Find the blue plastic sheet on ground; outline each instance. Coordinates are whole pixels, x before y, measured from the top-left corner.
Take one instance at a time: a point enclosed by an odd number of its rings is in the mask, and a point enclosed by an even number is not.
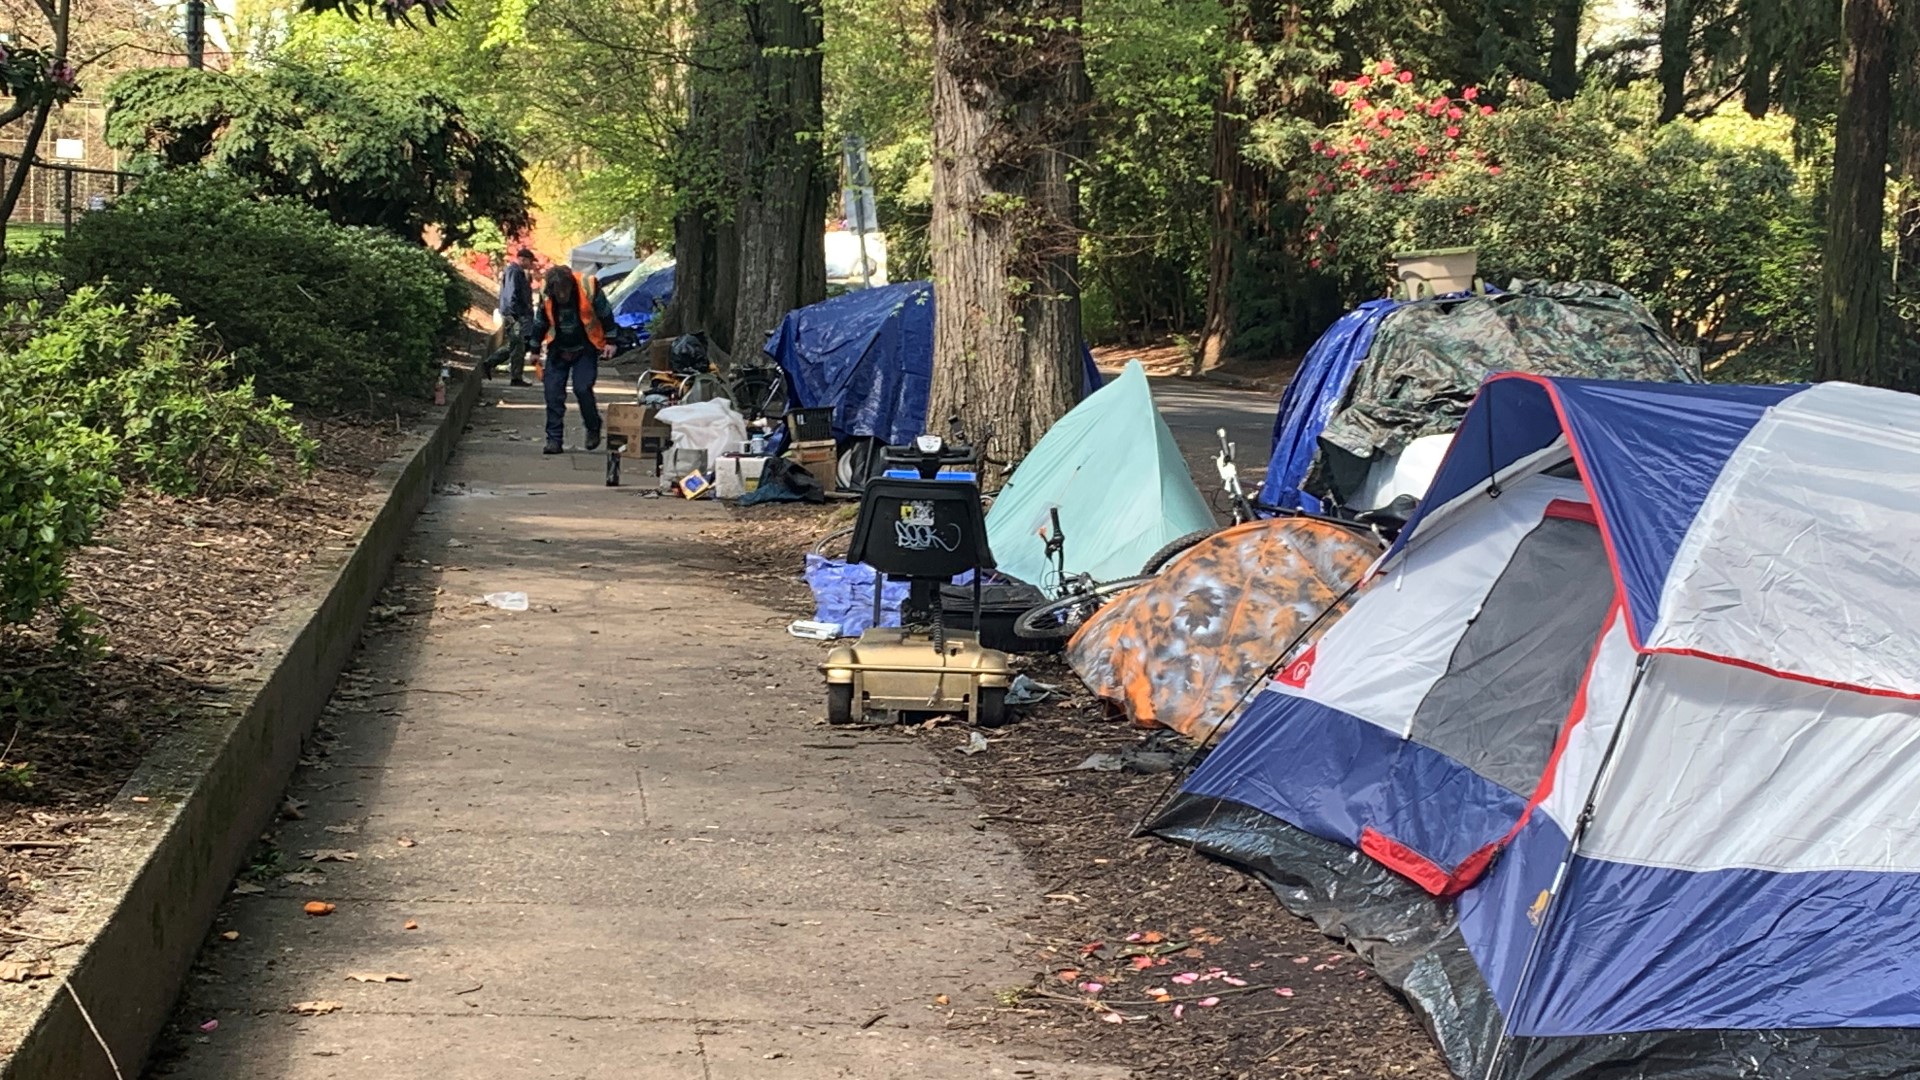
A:
[[[833,432],[836,439],[878,438],[890,445],[904,445],[926,432],[933,359],[933,293],[930,282],[919,281],[859,290],[790,312],[766,342],[765,351],[781,367],[788,383],[792,408],[834,407]],[[1100,385],[1100,377],[1090,353],[1083,353],[1087,394]]]
[[[873,595],[875,571],[865,564],[850,564],[809,552],[806,558],[805,577],[815,599],[815,621],[839,624],[843,636],[856,637],[873,626]],[[909,591],[908,582],[887,582],[883,589],[881,626],[891,627],[900,625],[900,608]]]
[[[865,564],[850,564],[810,552],[806,557],[805,578],[815,598],[815,621],[840,624],[842,637],[856,637],[873,626],[873,595],[875,571]],[[901,621],[900,609],[909,592],[908,582],[901,580],[885,583],[882,596],[881,627],[898,627]],[[974,579],[971,571],[954,578],[954,584],[968,584]],[[993,580],[991,574],[982,581]]]

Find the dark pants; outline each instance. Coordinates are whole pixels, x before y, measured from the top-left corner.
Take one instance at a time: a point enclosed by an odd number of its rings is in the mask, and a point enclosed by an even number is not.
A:
[[[531,316],[506,318],[503,329],[504,339],[502,346],[491,353],[486,359],[485,366],[489,374],[497,371],[500,364],[503,360],[509,364],[510,378],[514,380],[524,380],[527,347],[532,334],[533,320]]]
[[[602,424],[593,389],[597,376],[599,360],[598,351],[590,347],[583,351],[549,348],[543,379],[546,409],[546,439],[551,444],[563,444],[567,384],[570,376],[583,421],[589,435],[599,432]]]

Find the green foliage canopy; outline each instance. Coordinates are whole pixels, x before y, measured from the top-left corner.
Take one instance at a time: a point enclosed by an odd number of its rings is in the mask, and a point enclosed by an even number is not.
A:
[[[400,76],[347,75],[290,63],[231,73],[189,69],[150,69],[124,74],[109,87],[107,141],[121,151],[148,154],[171,167],[204,166],[246,183],[259,193],[302,200],[326,212],[337,224],[375,226],[418,242],[429,225],[438,228],[445,243],[462,241],[484,222],[513,233],[528,226],[531,208],[521,155],[489,125],[472,122],[452,97]]]

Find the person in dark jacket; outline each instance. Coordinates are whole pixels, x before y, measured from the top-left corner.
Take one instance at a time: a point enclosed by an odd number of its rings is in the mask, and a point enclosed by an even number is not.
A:
[[[561,454],[563,447],[567,384],[570,377],[587,433],[585,448],[590,451],[600,446],[602,424],[593,389],[601,359],[610,358],[614,352],[608,335],[614,319],[603,291],[591,287],[567,267],[555,266],[545,274],[542,300],[535,317],[535,341],[545,354],[544,384],[546,407],[546,454]]]
[[[483,367],[483,374],[488,380],[492,378],[499,364],[504,360],[509,363],[511,386],[530,386],[525,377],[525,359],[533,340],[534,305],[531,284],[531,275],[535,266],[535,255],[530,249],[522,247],[504,269],[499,293],[498,310],[502,318],[505,337],[503,346],[490,354]]]

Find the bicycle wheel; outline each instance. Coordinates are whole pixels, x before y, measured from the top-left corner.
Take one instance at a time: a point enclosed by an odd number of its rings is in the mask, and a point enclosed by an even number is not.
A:
[[[1142,575],[1155,575],[1174,557],[1221,530],[1215,528],[1197,530],[1177,538],[1160,548],[1146,560],[1141,571]]]
[[[1088,591],[1075,593],[1028,610],[1017,618],[1014,625],[1016,635],[1033,640],[1051,640],[1069,637],[1101,606],[1114,596],[1133,587],[1153,580],[1152,576],[1138,576],[1100,584]]]

